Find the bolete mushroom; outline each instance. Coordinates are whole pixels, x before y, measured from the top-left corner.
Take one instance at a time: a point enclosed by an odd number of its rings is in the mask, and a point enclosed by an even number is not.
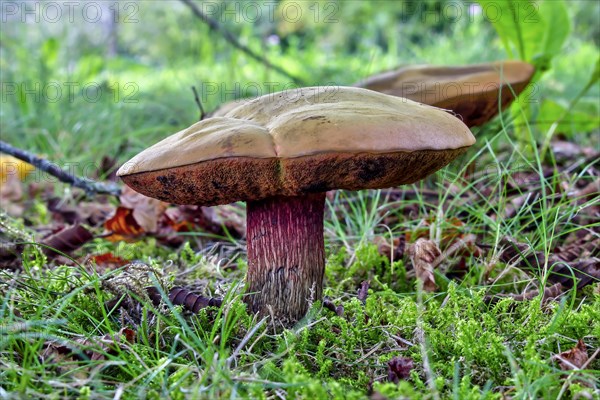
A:
[[[434,66],[426,65],[408,66],[374,75],[358,82],[354,86],[368,89],[395,96],[407,98],[422,103],[450,110],[461,116],[466,125],[470,127],[483,125],[499,113],[499,94],[502,108],[508,107],[517,96],[524,91],[531,80],[535,71],[534,67],[526,62],[514,61],[501,61],[490,63],[462,66]],[[210,113],[209,116],[222,116],[249,99],[239,99],[224,103]]]
[[[354,190],[384,188],[418,181],[446,165],[475,142],[473,135],[461,121],[445,111],[408,100],[358,88],[346,87],[330,88],[308,87],[262,96],[243,104],[223,116],[205,119],[163,140],[140,153],[120,168],[118,174],[127,184],[144,195],[179,204],[216,205],[240,201],[247,201],[247,244],[248,262],[246,302],[253,311],[273,315],[289,321],[298,320],[306,313],[310,300],[321,300],[325,261],[323,222],[325,192],[334,189]]]
[[[499,113],[499,95],[502,108],[507,107],[528,85],[535,71],[533,65],[520,61],[503,61],[476,65],[451,67],[437,66],[409,66],[375,75],[354,85],[383,93],[406,98],[426,104],[450,110],[460,115],[467,126],[481,126]]]

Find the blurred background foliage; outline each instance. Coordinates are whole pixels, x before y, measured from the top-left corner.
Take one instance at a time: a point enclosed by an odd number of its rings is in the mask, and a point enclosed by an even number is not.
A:
[[[2,139],[60,162],[97,161],[104,155],[114,154],[127,141],[121,160],[173,132],[196,121],[198,113],[190,87],[197,86],[207,111],[228,100],[294,87],[290,80],[235,49],[192,14],[188,6],[179,1],[124,1],[83,3],[69,11],[63,2],[21,1],[3,2],[0,53],[2,80],[1,128]],[[474,2],[448,1],[299,1],[287,0],[267,2],[231,0],[194,3],[236,36],[243,43],[309,85],[349,85],[369,75],[402,65],[417,64],[457,65],[505,59],[524,59],[538,66],[537,84],[516,107],[526,106],[525,115],[541,143],[551,125],[560,118],[558,132],[574,139],[591,140],[598,147],[599,91],[595,70],[599,56],[600,3],[595,1],[527,1],[497,0]],[[59,4],[59,19],[49,3]],[[493,13],[501,10],[501,19]]]

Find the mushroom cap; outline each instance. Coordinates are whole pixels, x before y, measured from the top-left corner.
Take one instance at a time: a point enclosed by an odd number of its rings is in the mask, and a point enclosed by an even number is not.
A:
[[[296,196],[336,189],[356,190],[388,187],[415,182],[443,167],[476,141],[473,135],[461,121],[445,111],[401,98],[353,87],[307,87],[266,95],[247,102],[232,110],[224,116],[205,119],[163,140],[138,154],[119,169],[118,174],[128,185],[144,195],[179,204],[217,205],[240,201],[252,201],[274,196]]]
[[[209,113],[208,112],[207,117],[217,117],[226,115],[227,113],[248,101],[253,98],[246,99],[242,98],[243,99],[238,99],[229,101],[221,104]]]
[[[531,64],[519,61],[501,61],[476,65],[449,67],[424,65],[420,66],[410,66],[372,76],[355,85],[361,87],[391,95],[403,97],[429,105],[451,110],[460,115],[465,123],[470,127],[482,125],[494,117],[499,112],[499,92],[501,92],[501,103],[503,108],[507,106],[525,89],[533,76],[535,69]]]

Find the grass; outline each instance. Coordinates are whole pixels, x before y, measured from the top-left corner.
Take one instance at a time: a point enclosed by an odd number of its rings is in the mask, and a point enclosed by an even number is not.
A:
[[[109,398],[121,393],[126,397],[209,398],[243,397],[272,398],[362,398],[371,390],[389,397],[429,398],[432,392],[426,379],[442,398],[501,398],[501,393],[518,398],[568,398],[597,389],[599,359],[584,370],[569,373],[569,385],[552,356],[572,347],[581,337],[591,349],[600,346],[600,297],[596,290],[570,291],[558,302],[542,304],[539,296],[528,303],[505,299],[492,306],[483,301],[484,294],[503,291],[518,292],[527,286],[543,286],[550,266],[546,266],[533,277],[498,262],[489,270],[495,251],[483,258],[469,257],[469,271],[459,282],[438,274],[437,281],[442,289],[435,293],[421,293],[414,279],[407,279],[406,258],[391,262],[373,243],[374,235],[397,236],[420,231],[419,222],[434,216],[439,225],[426,228],[428,237],[441,239],[454,226],[447,222],[459,217],[466,224],[457,229],[480,234],[493,248],[505,233],[527,240],[537,249],[548,252],[578,208],[569,197],[560,195],[556,201],[551,178],[544,178],[546,192],[510,219],[490,219],[489,214],[501,215],[508,201],[506,180],[491,179],[492,195],[461,204],[459,195],[476,191],[476,180],[465,184],[454,197],[440,189],[437,200],[418,198],[392,203],[383,191],[339,192],[328,204],[326,243],[329,253],[326,276],[326,295],[346,311],[339,317],[315,302],[307,317],[291,329],[274,333],[268,323],[246,313],[239,285],[245,266],[228,274],[219,268],[217,258],[186,246],[177,253],[157,253],[151,239],[137,244],[133,255],[156,269],[141,273],[118,269],[99,276],[90,265],[47,269],[48,261],[35,245],[25,247],[22,274],[2,273],[2,323],[0,376],[5,394],[12,392],[40,398],[53,397]],[[118,276],[135,274],[144,282],[168,282],[185,270],[187,283],[202,280],[213,290],[228,294],[221,309],[205,309],[193,317],[168,303],[159,309],[143,299],[137,309],[108,312],[102,305],[116,295],[105,282]],[[394,356],[411,357],[417,366],[406,381],[387,383],[387,362]],[[95,343],[77,344],[76,339],[104,336],[117,337],[124,326],[135,330],[135,341],[108,346]],[[437,189],[461,184],[462,171],[445,171],[425,184]],[[487,143],[467,161],[489,157],[498,165],[503,165]],[[371,279],[371,288],[364,306],[354,293],[363,279]],[[66,355],[46,349],[56,343],[76,350]],[[598,223],[569,227],[567,231],[597,228]],[[424,370],[422,342],[429,359],[429,370]],[[383,220],[393,215],[399,222],[384,227]],[[407,216],[401,211],[414,205],[417,213]],[[217,288],[216,279],[221,279],[225,288]],[[501,140],[502,133],[491,140]]]
[[[53,224],[53,214],[42,194],[29,199],[28,213],[15,219],[3,215],[0,224],[2,244],[20,242],[21,270],[0,270],[0,398],[269,398],[384,398],[521,399],[592,398],[599,395],[600,356],[582,370],[563,371],[554,356],[573,347],[582,338],[591,353],[600,346],[600,296],[597,283],[580,290],[569,289],[556,301],[502,299],[492,304],[484,296],[550,286],[551,264],[533,265],[530,272],[499,260],[503,237],[510,236],[547,255],[582,232],[598,236],[600,224],[594,217],[599,197],[575,198],[572,192],[597,178],[595,161],[586,161],[571,172],[542,147],[550,128],[548,99],[572,112],[560,127],[564,138],[583,147],[598,147],[597,107],[598,85],[592,87],[571,110],[568,104],[581,93],[593,69],[589,60],[597,54],[597,44],[590,38],[569,36],[566,57],[557,57],[530,100],[518,102],[493,122],[475,131],[478,143],[466,156],[424,181],[397,191],[336,192],[327,202],[325,229],[327,256],[325,295],[345,312],[341,317],[315,301],[305,319],[289,329],[274,329],[275,322],[248,314],[241,299],[246,266],[243,241],[230,234],[222,236],[190,231],[187,244],[169,249],[150,236],[133,243],[112,243],[98,237],[73,254],[73,260],[51,261],[31,239],[40,240],[36,228]],[[241,88],[252,82],[280,81],[277,76],[219,42],[202,40],[210,33],[182,12],[168,16],[180,29],[147,29],[151,25],[122,27],[128,55],[106,61],[93,42],[77,47],[72,70],[59,62],[72,48],[57,26],[50,26],[51,39],[35,31],[26,47],[19,44],[26,26],[13,27],[1,47],[3,81],[29,85],[59,82],[100,83],[106,95],[94,103],[79,93],[73,101],[31,101],[19,93],[3,101],[0,122],[3,139],[90,176],[105,154],[121,162],[153,142],[192,123],[198,117],[190,87],[205,82],[238,82]],[[352,53],[336,33],[340,26],[315,28],[337,52],[334,58],[314,41],[298,36],[285,54],[279,47],[265,48],[264,54],[311,83],[334,82],[347,85],[369,74],[406,62],[459,64],[505,57],[493,31],[481,23],[446,27],[447,31],[399,45],[396,34],[388,52],[370,42],[379,26],[373,22]],[[437,292],[422,292],[407,254],[391,258],[378,245],[397,239],[431,238],[444,251],[456,238],[474,234],[485,251],[447,258],[435,272]],[[208,308],[193,316],[164,297],[165,288],[182,283],[225,299],[222,308]],[[103,270],[95,267],[85,256],[109,252],[140,262],[132,266]],[[411,358],[415,368],[396,384],[388,379],[388,362],[395,357]],[[163,303],[155,307],[139,288],[155,284],[163,290]],[[77,206],[78,200],[66,186],[55,184],[53,194]],[[228,97],[221,91],[206,98],[205,108],[211,109]],[[371,281],[365,304],[355,295],[363,280]],[[128,82],[137,85],[136,102],[124,102]],[[155,5],[140,10],[145,19],[163,11]],[[128,307],[112,309],[105,304],[122,296]],[[408,35],[421,30],[414,21],[402,27]],[[518,183],[523,176],[534,179],[531,184]],[[32,63],[30,53],[42,54]]]

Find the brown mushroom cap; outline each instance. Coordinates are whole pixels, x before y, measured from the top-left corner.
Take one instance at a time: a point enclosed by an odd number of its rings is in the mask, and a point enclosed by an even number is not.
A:
[[[404,99],[359,88],[345,87],[308,87],[262,96],[236,107],[224,116],[206,119],[165,139],[140,153],[120,168],[118,175],[131,187],[145,195],[174,203],[210,205],[225,204],[240,200],[251,201],[279,195],[296,196],[336,189],[354,190],[386,187],[415,182],[447,164],[476,141],[469,129],[459,120],[445,111]]]
[[[529,83],[535,71],[534,67],[527,63],[519,61],[502,61],[476,65],[451,67],[437,66],[410,66],[376,75],[359,82],[354,86],[361,87],[391,95],[403,97],[426,104],[450,110],[460,115],[467,126],[479,126],[490,120],[499,112],[498,101],[498,95],[501,90],[501,103],[503,107],[508,106],[515,98],[513,92],[518,95],[522,92]]]

